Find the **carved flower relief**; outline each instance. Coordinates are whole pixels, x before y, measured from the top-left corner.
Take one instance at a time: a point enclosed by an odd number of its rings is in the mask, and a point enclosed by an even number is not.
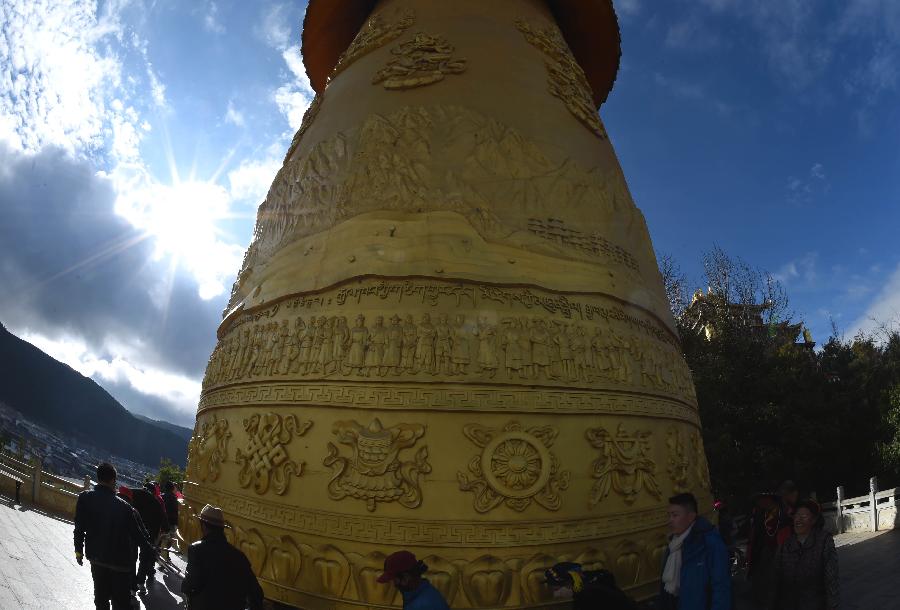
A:
[[[217,480],[221,471],[221,464],[227,460],[227,443],[231,435],[228,421],[224,419],[217,419],[215,415],[206,421],[197,425],[197,430],[188,443],[187,476],[201,482],[213,482]]]
[[[454,46],[441,36],[425,34],[420,32],[412,39],[395,46],[391,51],[393,58],[373,77],[372,84],[382,83],[386,90],[402,90],[431,84],[444,79],[445,75],[460,74],[465,70],[467,62],[465,58],[453,58]]]
[[[586,430],[586,436],[591,445],[601,451],[601,456],[592,463],[593,472],[592,476],[597,480],[594,484],[589,502],[591,506],[598,504],[613,490],[622,497],[627,504],[632,504],[642,490],[658,499],[661,495],[656,476],[656,465],[650,456],[651,446],[649,431],[637,431],[629,433],[625,428],[624,424],[620,423],[614,436],[602,427]]]
[[[271,484],[276,494],[281,495],[286,494],[292,475],[300,476],[304,462],[290,460],[286,447],[295,436],[302,436],[312,425],[311,421],[300,422],[293,414],[283,417],[271,412],[263,415],[255,414],[242,422],[249,437],[248,444],[245,450],[237,449],[236,461],[242,465],[238,480],[241,487],[246,488],[252,484],[255,492],[259,494],[265,494]]]
[[[568,487],[570,475],[569,471],[560,471],[556,458],[549,450],[558,434],[556,429],[549,426],[524,428],[517,422],[510,422],[503,429],[490,428],[476,424],[467,424],[462,431],[468,439],[483,450],[471,460],[468,467],[470,473],[459,472],[457,476],[461,490],[474,492],[473,506],[478,513],[485,513],[504,503],[515,511],[523,511],[534,502],[549,510],[558,510],[561,504],[560,491]]]

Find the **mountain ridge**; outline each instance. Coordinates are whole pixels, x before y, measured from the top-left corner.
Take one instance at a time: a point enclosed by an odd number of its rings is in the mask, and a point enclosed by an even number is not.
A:
[[[79,440],[115,455],[152,467],[158,466],[162,458],[167,458],[181,466],[186,464],[187,441],[182,434],[161,424],[175,425],[136,416],[130,412],[95,381],[82,375],[64,363],[58,361],[30,343],[14,335],[0,322],[0,401],[45,427],[72,435]]]

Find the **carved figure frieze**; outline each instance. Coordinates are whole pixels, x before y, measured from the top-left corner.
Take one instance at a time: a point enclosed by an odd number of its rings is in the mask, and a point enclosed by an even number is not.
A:
[[[311,421],[301,421],[294,415],[282,416],[272,412],[261,414],[253,414],[242,422],[249,439],[245,450],[237,449],[236,460],[242,466],[237,479],[242,488],[252,487],[257,494],[265,494],[271,486],[275,494],[282,495],[287,492],[292,476],[298,476],[302,473],[303,462],[290,459],[287,447],[295,437],[303,436],[312,425]]]
[[[197,423],[197,428],[188,445],[187,476],[192,479],[204,482],[213,482],[217,480],[221,472],[221,464],[227,460],[228,451],[227,444],[231,434],[229,430],[229,422],[225,419],[218,419],[215,414],[201,423]]]
[[[605,139],[607,135],[598,115],[592,96],[591,89],[584,72],[573,56],[567,44],[556,26],[551,24],[542,29],[536,28],[523,19],[517,19],[515,23],[527,41],[545,54],[545,66],[547,71],[549,92],[563,102],[571,113],[586,127],[601,139]]]
[[[485,513],[503,504],[519,512],[525,511],[533,502],[551,511],[558,510],[561,504],[560,492],[568,487],[570,476],[569,471],[560,470],[556,457],[550,450],[559,430],[551,426],[536,426],[527,428],[512,420],[501,429],[472,424],[464,426],[463,433],[469,440],[482,449],[481,453],[473,457],[468,465],[468,473],[457,472],[460,490],[474,492],[473,506],[478,513]]]
[[[454,47],[444,37],[420,32],[410,39],[390,49],[393,57],[372,79],[373,84],[382,84],[386,90],[402,90],[432,84],[444,79],[446,75],[462,74],[466,67],[467,59],[453,57]]]
[[[543,153],[540,146],[514,129],[465,107],[436,105],[401,108],[392,114],[371,114],[359,127],[324,138],[298,155],[292,152],[274,179],[264,202],[260,205],[252,243],[248,248],[228,310],[236,306],[244,296],[255,267],[266,263],[279,248],[290,241],[324,231],[353,216],[376,210],[420,212],[453,211],[463,215],[477,232],[487,240],[580,260],[602,261],[631,273],[634,269],[621,263],[630,260],[615,249],[633,241],[644,225],[632,201],[620,170],[587,169],[570,160],[560,161]],[[606,231],[612,226],[627,227],[623,232],[604,234],[611,247],[591,237],[587,244],[575,238],[561,241],[558,236],[530,228],[529,220],[550,218],[577,220],[585,235]],[[306,126],[312,122],[321,102],[322,94],[307,112]],[[306,129],[302,127],[296,139],[298,143]]]
[[[409,9],[403,9],[395,20],[390,20],[384,12],[380,12],[372,16],[359,31],[350,45],[340,56],[329,78],[329,82],[353,63],[359,58],[397,38],[415,22],[414,12]]]
[[[400,454],[405,450],[410,449],[423,437],[426,427],[422,425],[401,423],[386,429],[376,417],[366,427],[354,420],[335,422],[333,430],[338,442],[350,448],[350,456],[341,455],[340,449],[333,443],[328,443],[328,454],[324,460],[324,465],[332,468],[332,477],[328,486],[328,496],[336,501],[348,497],[364,501],[368,511],[375,511],[378,502],[395,502],[407,508],[416,508],[422,503],[421,475],[431,473],[431,465],[427,462],[428,454],[427,446],[420,446],[410,459],[402,459]]]
[[[507,316],[493,322],[484,316],[470,317],[438,313],[434,322],[431,315],[385,311],[375,315],[312,315],[263,321],[234,328],[215,348],[204,381],[204,387],[254,379],[288,377],[327,378],[406,378],[462,380],[543,381],[559,385],[578,384],[628,385],[689,396],[692,388],[690,372],[675,347],[642,333],[635,333],[601,319],[586,323],[536,316]]]
[[[622,496],[626,503],[632,504],[643,490],[657,499],[662,497],[656,477],[656,464],[650,455],[652,450],[651,432],[638,430],[631,432],[626,430],[624,423],[619,423],[615,435],[611,434],[603,427],[593,428],[586,431],[587,440],[595,448],[600,450],[601,454],[592,464],[592,477],[597,479],[592,488],[589,504],[594,506],[606,498],[611,490]]]

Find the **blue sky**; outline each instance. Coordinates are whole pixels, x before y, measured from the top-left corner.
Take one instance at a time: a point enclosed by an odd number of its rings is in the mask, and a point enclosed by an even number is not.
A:
[[[304,3],[176,1],[1,0],[0,13],[0,277],[7,293],[0,298],[0,320],[16,333],[98,381],[132,410],[191,425],[204,367],[230,286],[251,234],[256,205],[263,199],[311,95],[300,61],[299,40]],[[890,324],[900,312],[900,249],[894,236],[900,223],[900,149],[900,2],[889,0],[671,0],[617,0],[625,55],[616,85],[601,113],[639,207],[645,212],[656,250],[674,256],[699,287],[701,254],[715,245],[777,275],[786,285],[793,309],[821,342],[829,334],[831,317],[847,335],[871,326],[870,317]]]

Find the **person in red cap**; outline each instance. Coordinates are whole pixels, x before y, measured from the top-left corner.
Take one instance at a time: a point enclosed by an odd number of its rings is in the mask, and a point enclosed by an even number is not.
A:
[[[377,580],[381,583],[387,583],[392,582],[402,595],[404,610],[449,610],[449,606],[439,591],[431,585],[429,581],[422,576],[427,570],[427,566],[412,553],[408,551],[398,551],[388,556],[384,562],[384,572]]]

